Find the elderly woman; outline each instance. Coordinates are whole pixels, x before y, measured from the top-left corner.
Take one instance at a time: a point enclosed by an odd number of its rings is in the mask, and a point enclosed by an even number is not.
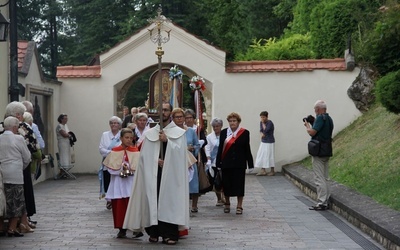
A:
[[[148,121],[148,117],[146,113],[139,113],[135,115],[136,126],[134,130],[137,140],[138,147],[144,138],[142,136],[146,130],[147,131],[150,128],[146,125]]]
[[[122,120],[116,116],[112,116],[109,121],[110,130],[103,132],[100,141],[99,147],[99,151],[102,157],[102,163],[104,160],[114,147],[121,145],[120,135]],[[103,198],[108,189],[110,181],[110,174],[105,166],[102,164],[99,171],[100,175],[101,183],[101,194],[100,198]],[[112,209],[111,201],[108,200],[106,204],[107,209]]]
[[[0,137],[0,154],[1,170],[3,177],[4,188],[6,199],[6,216],[9,220],[8,230],[7,233],[9,237],[20,237],[24,235],[17,231],[16,230],[18,219],[21,218],[20,230],[22,225],[22,217],[26,216],[26,212],[24,190],[24,180],[23,171],[29,164],[31,157],[30,151],[28,149],[24,139],[21,135],[17,135],[19,126],[19,121],[16,117],[9,116],[4,121],[4,133]]]
[[[201,150],[199,151],[201,155],[201,158],[202,162],[206,163],[207,162],[207,158],[205,154],[204,148],[206,145],[207,144],[206,137],[203,127],[199,127],[195,124],[196,120],[196,113],[191,109],[186,109],[185,112],[185,125],[195,130],[197,137],[198,135],[199,142],[201,146]]]
[[[224,213],[230,213],[230,197],[235,196],[237,197],[237,203],[236,214],[241,215],[243,212],[243,199],[245,191],[245,175],[247,164],[250,169],[254,168],[253,158],[251,153],[250,144],[250,132],[240,126],[241,118],[239,114],[233,112],[226,117],[229,124],[229,127],[221,131],[218,151],[216,163],[216,167],[222,169],[222,185],[226,203],[225,201]]]
[[[69,137],[70,139],[69,131],[70,133],[70,131],[67,125],[68,119],[68,118],[67,114],[60,114],[57,120],[59,123],[56,127],[56,132],[58,143],[58,149],[60,157],[60,164],[63,165],[68,166],[66,165],[71,165],[71,147]]]
[[[216,166],[216,158],[218,151],[220,134],[222,129],[223,123],[222,119],[216,118],[215,118],[211,121],[210,125],[211,125],[213,129],[213,132],[206,136],[207,143],[204,149],[205,149],[205,153],[207,158],[207,166],[210,170],[211,173]],[[214,187],[217,198],[217,201],[216,206],[220,206],[224,205],[225,201],[222,194],[221,190],[216,190]],[[214,178],[216,173],[214,170]]]
[[[31,173],[32,177],[32,179],[34,179],[38,167],[40,167],[40,163],[42,159],[42,154],[39,143],[38,141],[36,148],[37,146],[38,150],[36,152],[32,153],[32,160],[30,166]],[[23,117],[23,121],[30,126],[28,127],[32,129],[33,132],[32,124],[33,126],[33,119],[32,114],[28,112],[24,112]]]
[[[204,154],[203,148],[200,148],[200,144],[199,137],[200,136],[202,147],[204,147],[204,143],[206,139],[205,135],[203,130],[199,128],[194,124],[196,117],[196,115],[194,111],[190,109],[186,109],[184,113],[184,121],[186,126],[195,132],[193,137],[191,134],[193,133],[187,133],[188,146],[195,146],[194,150],[189,149],[197,160],[198,153],[200,153],[202,162],[206,162],[205,152]],[[190,181],[189,186],[190,190],[190,194],[192,201],[192,205],[191,212],[196,213],[198,212],[198,200],[200,191],[199,188],[198,165],[193,165],[194,171],[194,178]]]
[[[186,130],[186,137],[188,150],[197,158],[197,155],[199,151],[199,143],[198,138],[194,129],[190,128],[185,125],[185,114],[183,110],[179,108],[175,108],[171,114],[173,121],[177,126]],[[191,167],[193,168],[193,177],[189,183],[189,193],[192,200],[192,205],[191,212],[198,212],[197,204],[199,193],[199,182],[197,164],[193,164]]]
[[[18,134],[22,135],[29,150],[31,155],[36,154],[39,148],[36,138],[32,129],[27,123],[23,122],[23,115],[26,111],[26,107],[20,102],[15,101],[8,104],[5,111],[5,117],[13,116],[19,120]],[[27,219],[36,213],[36,208],[34,196],[34,193],[31,175],[30,166],[24,169],[23,173],[24,181],[23,183],[24,187],[24,191],[26,210],[26,214],[22,216],[20,226],[20,232],[25,233],[35,231],[31,228],[35,228],[34,222],[32,223]]]

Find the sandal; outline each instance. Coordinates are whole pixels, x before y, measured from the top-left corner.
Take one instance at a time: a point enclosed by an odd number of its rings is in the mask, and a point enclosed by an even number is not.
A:
[[[230,213],[230,204],[225,204],[224,209],[224,213]]]
[[[236,209],[236,213],[237,215],[241,215],[243,212],[243,208],[241,207],[237,207]]]
[[[109,201],[107,201],[106,206],[107,209],[110,210],[112,209],[112,203]]]
[[[198,208],[196,207],[192,207],[191,212],[193,213],[197,213],[198,212]]]
[[[158,237],[149,237],[149,242],[153,243],[157,243],[158,241]]]
[[[166,239],[163,239],[162,243],[165,244],[170,245],[174,245],[178,242],[169,238],[164,238]]]
[[[10,228],[7,232],[7,236],[10,237],[22,237],[25,236],[17,231],[11,230],[10,230]]]

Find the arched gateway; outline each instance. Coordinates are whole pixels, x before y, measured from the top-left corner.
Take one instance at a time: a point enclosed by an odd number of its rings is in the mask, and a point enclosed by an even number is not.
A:
[[[170,30],[170,41],[162,46],[165,52],[162,58],[162,66],[166,68],[176,65],[189,77],[198,75],[204,78],[206,89],[203,93],[207,112],[207,119],[210,120],[215,117],[225,118],[230,112],[238,112],[242,117],[242,125],[251,132],[251,146],[254,157],[260,141],[258,130],[260,111],[267,110],[275,125],[276,149],[276,170],[280,171],[282,165],[298,161],[307,155],[306,143],[309,139],[304,130],[301,118],[313,112],[313,104],[318,99],[324,99],[328,104],[328,110],[335,121],[335,133],[339,132],[361,114],[347,95],[347,90],[358,75],[359,69],[347,72],[344,59],[264,62],[249,62],[227,63],[225,59],[225,52],[199,39],[174,24],[164,24],[165,30]],[[60,113],[67,113],[69,117],[69,126],[79,139],[75,146],[76,161],[74,172],[95,173],[98,169],[101,158],[98,152],[98,146],[101,134],[108,129],[108,118],[119,113],[125,95],[129,87],[137,77],[146,72],[157,69],[156,45],[150,41],[149,31],[151,24],[99,56],[97,65],[89,66],[62,66],[57,69],[57,77],[62,83],[60,89]]]

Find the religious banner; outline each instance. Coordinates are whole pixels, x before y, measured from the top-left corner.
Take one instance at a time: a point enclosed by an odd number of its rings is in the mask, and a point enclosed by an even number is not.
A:
[[[174,94],[173,98],[178,102],[178,106],[181,107],[183,102],[182,95],[183,89],[182,84],[177,80],[174,87],[174,82],[170,78],[170,69],[166,68],[163,68],[161,73],[162,77],[162,101],[170,103],[171,99],[171,95]],[[150,77],[149,84],[149,109],[153,109],[158,110],[159,104],[158,105],[159,99],[159,74],[157,69]]]
[[[190,89],[194,92],[194,101],[195,111],[197,119],[197,125],[200,129],[197,130],[199,131],[203,126],[203,118],[202,116],[203,112],[202,99],[202,95],[201,91],[203,91],[206,89],[205,84],[205,82],[203,78],[199,76],[193,76],[190,81],[189,84]]]
[[[169,74],[170,80],[173,82],[170,97],[170,103],[173,109],[179,107],[181,107],[182,102],[180,101],[182,98],[181,92],[182,86],[182,82],[183,72],[179,69],[177,65],[176,65],[170,69]]]

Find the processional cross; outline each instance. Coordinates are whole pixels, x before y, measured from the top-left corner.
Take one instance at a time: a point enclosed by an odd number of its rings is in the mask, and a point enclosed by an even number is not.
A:
[[[163,15],[161,15],[162,11],[161,5],[157,11],[158,15],[154,18],[147,19],[148,23],[155,24],[156,27],[147,30],[150,32],[150,39],[153,43],[157,44],[157,49],[155,52],[158,58],[158,75],[159,83],[158,109],[160,121],[160,129],[164,128],[163,127],[162,122],[162,100],[163,102],[162,95],[162,56],[165,54],[161,45],[167,43],[170,39],[170,34],[171,30],[164,30],[167,34],[167,36],[162,36],[161,31],[162,33],[162,27],[163,23],[169,23],[172,21]],[[155,28],[156,30],[155,35],[153,32]]]
[[[148,29],[150,33],[150,39],[153,43],[157,44],[157,49],[155,52],[158,58],[158,73],[159,85],[158,90],[159,88],[158,95],[159,93],[158,100],[158,104],[159,120],[160,132],[163,128],[163,120],[162,105],[163,101],[162,94],[162,56],[165,54],[161,45],[167,43],[170,39],[170,34],[171,30],[168,31],[164,30],[167,34],[166,38],[161,35],[162,27],[163,23],[169,23],[172,21],[163,15],[161,15],[162,11],[161,4],[157,11],[158,15],[154,18],[147,19],[148,22],[157,26],[151,29]],[[161,144],[160,152],[162,160],[164,155],[162,143]],[[153,32],[155,28],[157,29],[154,35]]]

